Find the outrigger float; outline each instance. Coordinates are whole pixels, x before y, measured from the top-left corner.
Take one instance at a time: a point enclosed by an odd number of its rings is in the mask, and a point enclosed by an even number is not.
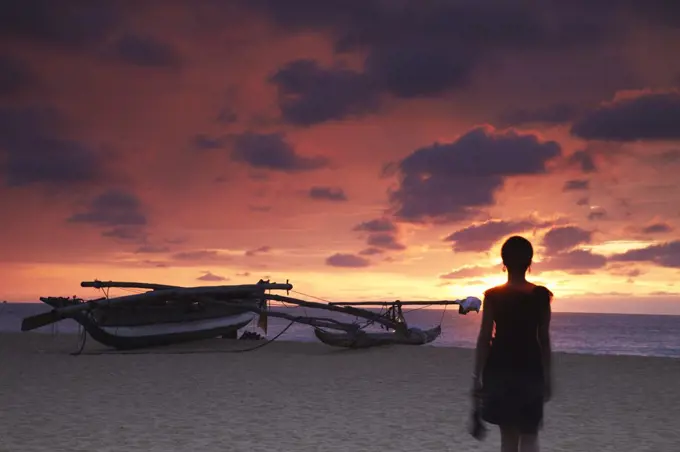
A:
[[[318,339],[327,345],[351,348],[363,348],[392,344],[424,345],[433,341],[441,335],[441,325],[425,330],[407,325],[402,310],[402,306],[459,305],[459,315],[480,310],[481,302],[477,297],[469,297],[463,300],[323,303],[307,301],[287,296],[294,287],[289,283],[272,283],[260,280],[257,284],[187,287],[132,282],[96,281],[82,281],[81,287],[102,289],[105,297],[90,300],[74,297],[41,297],[41,301],[52,307],[50,311],[25,318],[22,323],[22,331],[29,331],[66,319],[72,319],[79,323],[93,339],[106,346],[122,350],[156,346],[217,337],[236,338],[238,330],[244,328],[256,318],[258,326],[267,332],[267,317],[275,317],[312,326]],[[271,309],[271,302],[342,313],[355,318],[355,322],[343,322],[328,317],[298,316]],[[110,288],[136,289],[149,290],[145,293],[109,298]],[[386,331],[366,331],[366,327],[373,323]],[[381,313],[358,306],[381,307]],[[286,295],[270,293],[277,290],[286,291]]]

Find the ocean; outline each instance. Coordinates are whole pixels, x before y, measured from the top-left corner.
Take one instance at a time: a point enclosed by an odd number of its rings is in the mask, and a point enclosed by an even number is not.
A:
[[[656,315],[570,313],[552,313],[551,334],[554,351],[573,353],[670,357],[680,358],[680,316]],[[435,326],[442,322],[442,336],[427,346],[474,348],[481,315],[473,312],[466,315],[459,315],[457,308],[452,307],[448,309],[403,309],[409,325],[427,328]],[[40,303],[0,303],[0,332],[19,332],[21,321],[24,317],[46,311],[49,307]],[[316,341],[311,327],[294,323],[279,339],[295,341]],[[41,328],[37,332],[45,334],[56,334],[77,333],[78,325],[69,319],[53,325]],[[295,308],[276,308],[285,311],[294,311],[299,315],[319,315],[340,319],[349,320],[346,316],[324,311],[321,315],[313,309]],[[269,327],[267,337],[273,337],[289,325],[289,321],[277,318],[269,318]],[[253,323],[245,329],[262,333]]]

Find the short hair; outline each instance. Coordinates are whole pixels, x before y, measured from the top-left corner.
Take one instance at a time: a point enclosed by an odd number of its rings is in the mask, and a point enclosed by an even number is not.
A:
[[[512,236],[505,241],[501,249],[501,255],[504,265],[511,270],[526,271],[532,262],[533,254],[533,248],[530,241],[520,236]]]

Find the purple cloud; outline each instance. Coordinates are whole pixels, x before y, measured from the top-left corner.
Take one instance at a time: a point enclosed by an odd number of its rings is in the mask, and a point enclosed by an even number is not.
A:
[[[229,279],[222,276],[214,274],[209,271],[204,271],[202,276],[201,276],[196,279],[202,281],[217,282],[222,281],[226,281]]]
[[[672,226],[667,223],[655,223],[647,226],[642,229],[643,234],[648,234],[667,233],[673,230]]]
[[[548,254],[553,254],[572,249],[579,245],[590,243],[592,239],[592,232],[575,226],[554,227],[546,233],[543,239],[543,246],[545,247]]]
[[[146,216],[142,211],[141,203],[136,195],[120,190],[110,190],[99,195],[92,200],[87,211],[72,215],[67,221],[77,223],[90,223],[109,226],[130,226],[145,225],[147,222]]]
[[[607,259],[605,256],[593,253],[591,251],[578,249],[560,253],[558,253],[541,262],[534,265],[540,272],[553,271],[561,271],[573,274],[588,274],[593,270],[602,269],[607,263]]]
[[[497,132],[489,128],[478,128],[470,131],[451,143],[431,145],[417,150],[399,162],[397,170],[400,180],[399,187],[389,195],[396,217],[404,221],[417,222],[431,221],[440,222],[456,221],[467,218],[478,213],[481,208],[493,205],[495,192],[503,186],[506,176],[539,174],[546,173],[546,163],[561,154],[561,146],[553,141],[542,141],[534,134],[519,134],[513,131]]]
[[[487,251],[496,243],[507,236],[529,230],[548,227],[552,223],[532,220],[511,221],[497,220],[492,220],[482,223],[474,224],[454,232],[445,238],[444,241],[453,242],[452,249],[456,252],[483,252]]]
[[[326,259],[326,265],[337,267],[354,268],[358,268],[367,267],[371,264],[369,260],[359,256],[351,254],[336,253]]]
[[[610,260],[616,262],[649,262],[663,267],[680,268],[680,241],[676,240],[639,249],[630,250],[624,253],[614,255],[610,257]]]
[[[370,247],[360,251],[358,254],[364,256],[369,256],[381,254],[385,252],[385,250],[378,248],[374,247]]]
[[[235,137],[234,147],[231,157],[233,161],[243,162],[254,168],[285,172],[293,172],[308,171],[326,167],[329,159],[321,156],[313,157],[306,157],[298,155],[292,146],[286,141],[282,133],[263,134],[251,132],[246,132]]]
[[[625,142],[639,140],[671,140],[680,139],[680,93],[676,92],[644,94],[634,98],[625,98],[599,107],[589,112],[572,126],[571,133],[578,137],[591,140],[605,140]]]
[[[244,252],[245,256],[251,257],[259,255],[268,253],[272,250],[270,246],[260,246],[260,247],[253,249],[251,249]]]
[[[373,90],[369,78],[362,74],[348,69],[336,67],[327,69],[320,66],[315,60],[297,60],[288,63],[277,71],[269,80],[278,87],[279,105],[284,121],[295,125],[308,126],[328,121],[359,117],[378,110],[378,99],[377,92]]]
[[[370,247],[384,249],[399,251],[407,248],[404,244],[400,243],[396,237],[392,234],[388,233],[373,233],[368,236],[367,243]]]
[[[311,199],[318,200],[323,200],[336,202],[347,201],[347,197],[343,189],[334,187],[316,186],[309,189],[308,195]]]
[[[452,280],[474,278],[484,276],[495,270],[494,267],[471,266],[459,268],[450,272],[439,276],[440,279]],[[495,269],[497,271],[500,269]]]
[[[354,231],[377,232],[397,232],[397,227],[395,223],[389,219],[385,218],[380,218],[378,219],[371,220],[363,222],[353,228]]]

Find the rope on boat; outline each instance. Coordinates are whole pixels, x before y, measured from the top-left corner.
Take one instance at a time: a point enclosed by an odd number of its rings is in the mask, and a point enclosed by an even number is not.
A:
[[[85,328],[83,326],[78,323],[78,326],[79,346],[77,351],[71,353],[72,356],[76,356],[80,355],[83,351],[86,343],[87,337],[87,332]]]

